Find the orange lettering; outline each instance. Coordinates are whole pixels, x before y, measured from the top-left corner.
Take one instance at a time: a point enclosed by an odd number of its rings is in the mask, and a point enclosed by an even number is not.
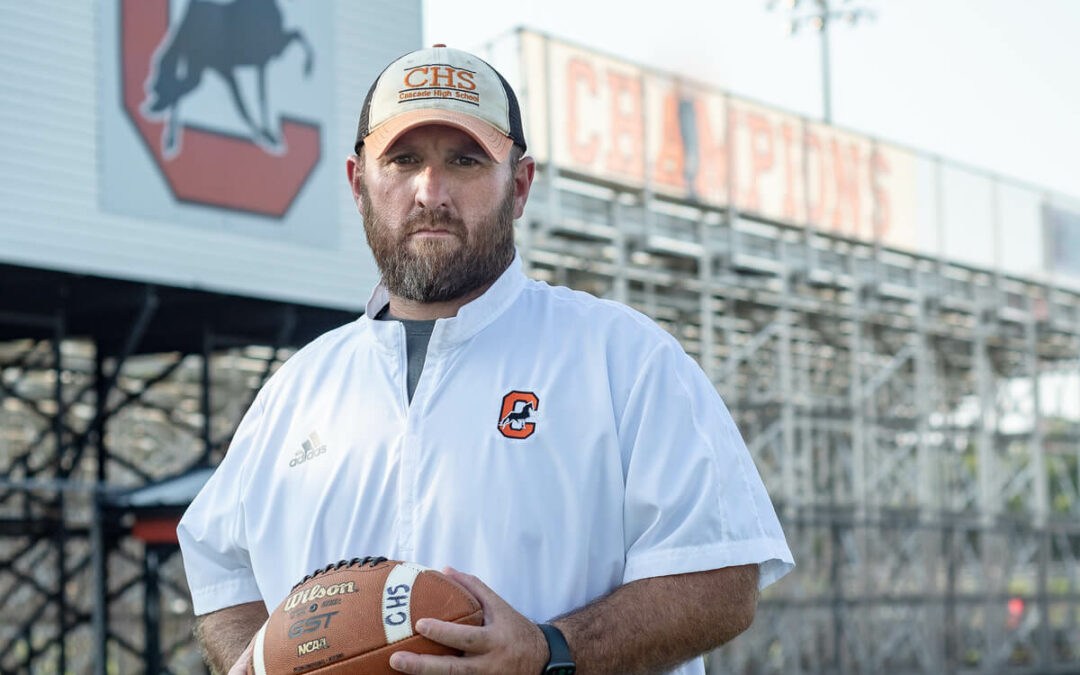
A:
[[[835,179],[837,199],[832,218],[832,230],[841,231],[845,223],[843,214],[845,202],[851,215],[851,234],[858,235],[860,215],[860,208],[858,173],[860,160],[858,146],[854,143],[850,143],[850,150],[851,164],[850,168],[846,167],[840,144],[837,140],[833,139],[831,143],[833,159],[833,171]]]
[[[406,87],[416,87],[423,86],[426,82],[426,78],[417,83],[412,82],[412,75],[418,73],[426,75],[428,68],[426,67],[412,68],[407,72],[404,80]]]
[[[773,135],[771,126],[767,118],[755,113],[747,115],[747,122],[749,129],[751,161],[750,189],[746,206],[748,210],[760,211],[760,194],[759,187],[761,175],[773,167]]]
[[[458,88],[465,90],[472,91],[476,89],[473,73],[466,71],[458,71]]]
[[[597,90],[597,86],[595,74],[591,66],[586,62],[580,59],[573,59],[567,63],[567,129],[566,137],[568,141],[571,158],[577,163],[583,165],[590,165],[595,161],[598,150],[599,140],[596,134],[592,135],[587,142],[581,142],[578,137],[579,110],[578,105],[578,83],[585,83],[588,93],[595,97]]]
[[[673,93],[664,97],[663,106],[663,118],[661,144],[655,162],[654,180],[659,183],[681,188],[685,186],[684,163],[684,140],[680,131],[678,115],[678,99]]]
[[[643,124],[641,105],[641,83],[638,78],[608,71],[608,79],[611,101],[611,145],[607,160],[607,167],[610,172],[640,177],[644,175]],[[627,146],[624,151],[623,145]]]
[[[450,67],[433,66],[431,70],[432,71],[431,86],[436,87],[440,86],[440,81],[445,81],[447,87],[453,87],[454,75],[456,71]],[[440,73],[445,69],[445,75]]]

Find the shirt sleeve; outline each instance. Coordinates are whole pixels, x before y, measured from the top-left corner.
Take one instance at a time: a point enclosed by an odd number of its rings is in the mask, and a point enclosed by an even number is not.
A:
[[[626,553],[623,583],[642,578],[693,572],[758,563],[760,589],[772,583],[794,568],[794,562],[772,503],[741,436],[719,394],[697,364],[673,340],[659,345],[645,361],[630,394],[618,427],[625,474],[624,520]]]
[[[194,614],[201,615],[239,604],[262,600],[254,575],[245,533],[242,495],[244,461],[254,448],[264,411],[261,397],[258,397],[243,418],[223,460],[188,508],[178,525],[177,534],[189,587],[192,595]]]

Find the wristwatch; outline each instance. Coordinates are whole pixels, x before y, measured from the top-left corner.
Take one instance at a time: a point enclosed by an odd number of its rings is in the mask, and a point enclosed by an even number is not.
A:
[[[550,624],[538,624],[546,639],[549,649],[549,660],[541,675],[574,675],[576,671],[576,666],[572,658],[567,642],[559,629]]]

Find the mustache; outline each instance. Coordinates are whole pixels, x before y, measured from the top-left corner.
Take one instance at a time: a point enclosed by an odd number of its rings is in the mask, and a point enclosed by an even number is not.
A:
[[[409,215],[403,224],[403,233],[405,237],[422,230],[435,229],[445,230],[464,239],[466,230],[463,220],[452,216],[444,210],[431,211],[426,209]]]

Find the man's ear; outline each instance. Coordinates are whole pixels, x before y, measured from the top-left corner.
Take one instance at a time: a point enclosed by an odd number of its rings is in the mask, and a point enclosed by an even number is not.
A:
[[[347,178],[350,185],[355,203],[359,212],[363,213],[362,193],[360,188],[363,174],[363,159],[359,156],[354,154],[349,156],[346,163],[347,173]]]
[[[520,159],[517,165],[513,179],[515,192],[514,203],[514,220],[519,219],[523,214],[525,205],[529,195],[535,172],[535,160],[529,156],[525,156]]]

